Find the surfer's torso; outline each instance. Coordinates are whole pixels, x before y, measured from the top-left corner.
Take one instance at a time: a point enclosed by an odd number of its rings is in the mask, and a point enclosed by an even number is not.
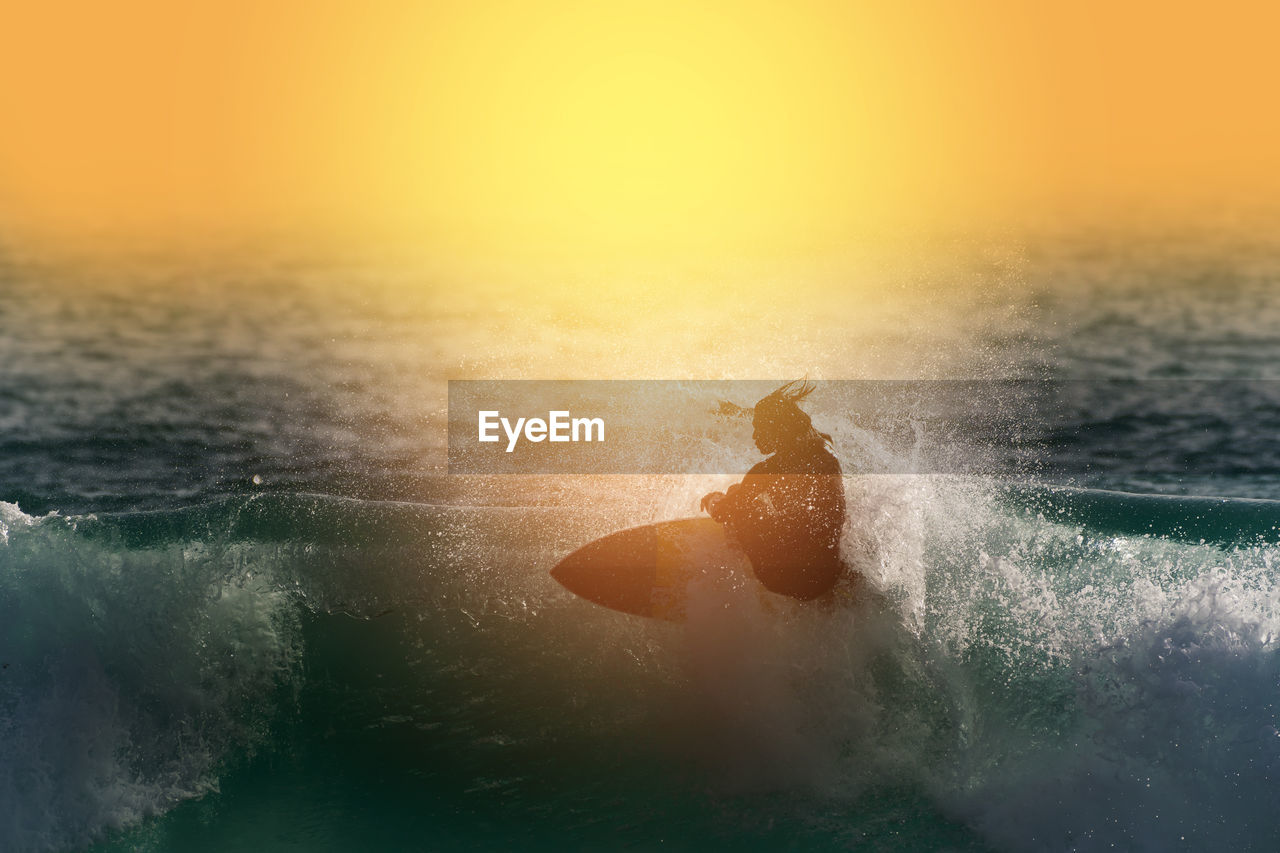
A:
[[[801,599],[812,599],[832,589],[845,569],[838,549],[846,511],[840,463],[821,441],[807,441],[779,451],[753,467],[741,483],[730,488],[711,511],[712,517],[729,528],[746,552],[761,583],[771,591]]]

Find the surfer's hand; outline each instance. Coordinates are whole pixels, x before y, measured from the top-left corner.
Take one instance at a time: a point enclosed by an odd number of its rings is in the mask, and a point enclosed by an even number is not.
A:
[[[725,494],[721,492],[717,491],[708,494],[703,497],[700,504],[700,509],[706,512],[714,517],[714,511],[715,507],[721,500],[725,498]]]

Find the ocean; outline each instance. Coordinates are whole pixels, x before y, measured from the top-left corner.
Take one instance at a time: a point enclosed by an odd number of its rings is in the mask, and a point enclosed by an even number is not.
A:
[[[1273,786],[1280,782],[1280,442],[1280,244],[1225,231],[1089,232],[896,244],[797,265],[566,270],[518,265],[464,271],[403,261],[317,261],[248,251],[202,262],[151,257],[109,265],[62,265],[12,251],[0,256],[0,850],[116,851],[577,849],[966,851],[1273,849],[1280,830]],[[807,406],[842,458],[850,516],[845,549],[891,606],[716,610],[677,626],[625,615],[576,599],[547,575],[554,562],[585,542],[623,527],[697,514],[698,496],[734,481],[733,473],[457,475],[446,466],[448,379],[819,380]],[[925,423],[872,420],[823,390],[823,380],[1009,381],[1075,389],[1048,409],[990,411],[990,424],[1026,437],[1018,464],[974,472],[935,464],[970,451]],[[728,473],[759,460],[742,423],[713,416],[672,437],[673,460],[714,453]]]

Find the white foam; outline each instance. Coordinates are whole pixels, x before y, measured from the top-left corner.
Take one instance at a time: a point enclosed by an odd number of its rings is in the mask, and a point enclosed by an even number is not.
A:
[[[287,676],[299,650],[290,609],[278,592],[228,571],[238,562],[224,553],[202,553],[176,546],[146,550],[122,550],[75,535],[65,519],[24,517],[11,505],[0,505],[7,540],[0,548],[0,816],[0,848],[9,851],[59,850],[87,845],[106,830],[126,826],[216,786],[219,763],[234,750],[252,744],[272,693]]]
[[[1280,546],[1229,548],[1150,537],[1102,535],[1076,525],[1060,524],[1008,507],[990,482],[955,477],[879,475],[847,478],[850,518],[844,548],[895,604],[899,619],[872,619],[863,607],[830,613],[798,606],[791,612],[763,612],[750,600],[691,614],[686,640],[695,742],[729,789],[812,789],[825,798],[853,798],[869,784],[907,783],[927,791],[941,810],[976,829],[997,848],[1013,850],[1266,848],[1280,828],[1271,800],[1280,767],[1280,656],[1280,588],[1271,571]]]

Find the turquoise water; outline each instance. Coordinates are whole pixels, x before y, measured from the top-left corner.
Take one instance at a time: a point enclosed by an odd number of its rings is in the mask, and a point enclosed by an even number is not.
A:
[[[1034,850],[1268,848],[1280,829],[1271,802],[1280,764],[1277,551],[1280,515],[1269,390],[1280,348],[1272,290],[1280,258],[1265,247],[1206,240],[1119,246],[1094,240],[976,251],[940,268],[962,289],[903,279],[878,301],[863,290],[789,307],[749,335],[741,303],[713,326],[721,345],[711,362],[694,352],[696,303],[628,318],[616,302],[588,311],[566,301],[523,314],[478,295],[411,301],[385,271],[298,266],[232,271],[151,266],[93,287],[64,271],[10,262],[0,288],[0,640],[0,848],[13,850],[692,849]],[[924,426],[876,424],[814,397],[814,419],[837,438],[852,516],[844,547],[893,604],[766,612],[746,601],[696,609],[683,627],[627,617],[573,598],[546,575],[563,553],[619,527],[694,514],[698,496],[732,476],[450,477],[443,468],[445,379],[534,375],[595,359],[605,375],[781,376],[809,370],[820,378],[946,377],[1162,380],[1183,392],[1136,395],[1142,412],[1073,403],[1070,431],[1041,436],[1050,467],[1070,475],[953,476],[910,467],[947,447]],[[753,453],[738,424],[712,422],[697,443],[748,467]],[[642,352],[614,352],[629,325],[666,343]]]

